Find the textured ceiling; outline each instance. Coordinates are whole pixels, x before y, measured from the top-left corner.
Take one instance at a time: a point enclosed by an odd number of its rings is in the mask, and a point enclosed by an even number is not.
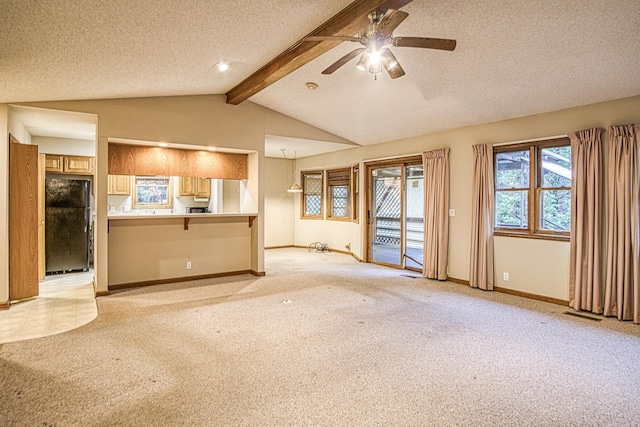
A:
[[[249,100],[303,121],[354,142],[365,145],[470,125],[495,121],[640,94],[640,0],[539,0],[535,1],[439,0],[415,0],[402,9],[410,14],[393,35],[452,38],[459,42],[454,52],[409,48],[393,48],[407,75],[393,81],[381,73],[377,80],[355,68],[355,60],[327,77],[320,72],[358,44],[344,43],[254,96]],[[0,0],[0,102],[15,102],[196,94],[223,94],[261,66],[349,4],[349,0],[304,1],[300,0],[192,0],[187,2],[140,0],[121,0],[113,2],[90,0]],[[231,69],[220,74],[213,65],[222,60],[230,62]],[[311,92],[304,85],[311,80],[320,86]]]

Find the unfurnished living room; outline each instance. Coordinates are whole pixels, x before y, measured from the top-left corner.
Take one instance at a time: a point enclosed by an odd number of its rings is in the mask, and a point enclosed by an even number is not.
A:
[[[0,425],[276,425],[464,425],[635,426],[640,424],[640,168],[640,3],[633,1],[448,2],[436,0],[221,1],[7,1],[0,1],[0,131],[4,133],[0,148],[0,325]]]

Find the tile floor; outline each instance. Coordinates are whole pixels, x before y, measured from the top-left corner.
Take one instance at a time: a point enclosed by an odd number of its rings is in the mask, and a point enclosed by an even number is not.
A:
[[[42,337],[55,334],[74,329],[87,323],[96,318],[98,313],[93,288],[93,271],[79,273],[72,273],[53,276],[48,276],[44,281],[40,282],[40,295],[36,298],[12,304],[9,310],[0,310],[0,344],[9,342]]]

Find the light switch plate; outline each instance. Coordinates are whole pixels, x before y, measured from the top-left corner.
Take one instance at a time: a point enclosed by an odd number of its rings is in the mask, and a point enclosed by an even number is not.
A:
[[[449,215],[450,217],[454,217],[456,216],[456,212],[455,209],[449,209]]]

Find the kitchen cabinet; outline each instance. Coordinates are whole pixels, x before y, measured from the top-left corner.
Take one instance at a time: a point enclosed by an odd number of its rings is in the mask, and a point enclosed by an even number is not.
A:
[[[93,164],[94,160],[92,157],[80,156],[68,156],[51,154],[47,154],[45,158],[45,166],[46,172],[51,172],[71,174],[89,175],[93,175]]]
[[[131,177],[127,175],[108,175],[108,195],[129,196],[131,193]]]
[[[211,197],[211,179],[207,178],[180,177],[179,182],[179,196]]]

